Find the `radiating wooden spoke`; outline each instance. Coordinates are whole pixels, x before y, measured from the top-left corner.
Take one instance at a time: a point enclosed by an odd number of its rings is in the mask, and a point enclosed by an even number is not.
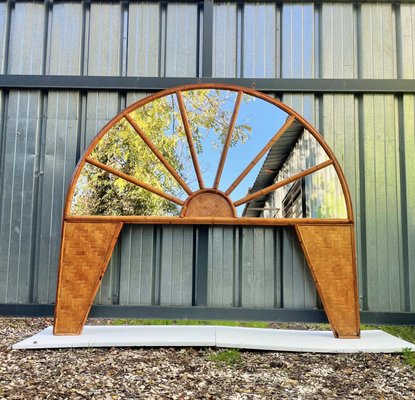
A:
[[[176,171],[175,169],[166,159],[153,143],[142,130],[134,120],[128,113],[124,113],[124,116],[137,133],[150,149],[162,163],[180,185],[185,190],[188,195],[192,194],[193,192]]]
[[[202,175],[199,164],[197,154],[195,149],[192,135],[189,124],[187,113],[185,108],[181,91],[177,91],[176,94],[182,119],[186,135],[193,163],[200,190],[205,188]]]
[[[296,117],[292,116],[288,118],[281,128],[279,130],[264,147],[239,176],[236,179],[226,191],[225,194],[230,195],[234,190],[252,169],[261,159],[265,154],[272,146],[284,133],[292,124]]]
[[[269,193],[290,183],[302,178],[326,167],[333,164],[333,160],[328,160],[315,166],[307,169],[288,178],[282,180],[276,183],[256,192],[249,195],[233,203],[235,207],[253,200],[257,198],[265,195]]]
[[[107,165],[93,159],[88,156],[85,161],[94,166],[106,171],[123,179],[133,184],[151,192],[166,199],[175,203],[181,206],[185,205],[183,201],[160,190],[156,188],[129,175],[115,169]]]
[[[237,97],[234,108],[233,114],[231,119],[229,128],[225,140],[224,145],[219,164],[213,187],[214,189],[218,188],[221,176],[223,171],[224,165],[230,144],[231,143],[232,135],[238,114],[240,106],[241,101],[243,96],[243,92],[239,90]]]

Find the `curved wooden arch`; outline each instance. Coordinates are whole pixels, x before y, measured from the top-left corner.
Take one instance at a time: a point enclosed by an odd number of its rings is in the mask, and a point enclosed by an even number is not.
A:
[[[177,87],[159,92],[135,103],[113,118],[95,137],[77,164],[65,202],[54,328],[54,334],[80,334],[119,234],[124,223],[151,224],[216,224],[239,225],[294,225],[335,337],[359,337],[359,312],[357,291],[353,209],[347,183],[342,170],[332,151],[315,128],[291,108],[277,100],[254,90],[231,85],[196,84]],[[334,167],[341,186],[346,206],[347,219],[328,219],[302,218],[280,219],[236,217],[235,207],[250,201],[330,165]],[[70,209],[77,181],[86,163],[93,165],[181,206],[182,211],[179,217],[139,216],[83,216],[70,214]],[[206,188],[197,158],[181,92],[198,89],[221,89],[236,92],[237,97],[225,141],[213,187]],[[228,196],[294,121],[300,123],[317,141],[326,153],[328,160],[233,202]],[[186,200],[176,198],[90,157],[96,146],[109,130],[124,117],[187,194]],[[279,130],[225,192],[218,190],[220,180],[243,93],[255,97],[272,104],[287,113],[289,117]],[[200,190],[193,192],[155,146],[129,114],[135,110],[153,101],[172,94],[176,95],[192,159]]]

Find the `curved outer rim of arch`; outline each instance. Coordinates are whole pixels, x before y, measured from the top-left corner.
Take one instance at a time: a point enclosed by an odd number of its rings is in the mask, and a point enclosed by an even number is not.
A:
[[[73,221],[97,222],[110,220],[114,221],[153,224],[151,223],[182,224],[200,224],[269,225],[293,225],[307,222],[328,224],[333,223],[353,223],[354,219],[350,192],[343,172],[333,152],[320,134],[308,121],[287,105],[265,94],[252,89],[234,85],[224,84],[195,84],[179,86],[160,91],[134,103],[121,112],[105,125],[92,141],[80,159],[74,172],[67,194],[63,216],[64,220]],[[319,143],[331,161],[341,184],[347,211],[347,218],[336,219],[330,218],[276,218],[258,218],[236,217],[231,218],[213,217],[183,217],[131,216],[70,215],[70,208],[76,184],[88,157],[99,142],[112,127],[128,114],[136,109],[165,96],[180,92],[198,89],[220,89],[239,92],[256,97],[274,105],[296,119]]]

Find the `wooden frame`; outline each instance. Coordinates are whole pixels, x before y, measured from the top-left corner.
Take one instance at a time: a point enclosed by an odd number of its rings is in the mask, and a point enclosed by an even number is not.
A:
[[[201,224],[294,226],[306,257],[335,337],[359,338],[359,312],[357,291],[354,228],[352,204],[346,180],[336,158],[319,133],[303,118],[288,106],[255,90],[229,85],[198,84],[168,89],[141,100],[129,107],[108,123],[94,139],[78,163],[67,196],[64,211],[54,330],[54,334],[80,334],[119,234],[124,223],[149,224]],[[237,217],[235,207],[265,195],[281,187],[329,166],[333,166],[339,179],[345,201],[347,218],[341,219],[282,219]],[[86,162],[183,207],[179,217],[139,216],[83,216],[70,214],[71,203],[79,176]],[[222,89],[237,92],[237,96],[214,182],[212,189],[205,187],[192,136],[182,92],[197,89]],[[235,201],[228,197],[266,153],[295,121],[299,122],[317,141],[326,153],[328,160]],[[91,154],[96,146],[109,130],[125,117],[127,121],[188,195],[187,200],[180,199],[92,158]],[[271,103],[288,114],[287,120],[230,186],[226,191],[222,192],[218,188],[231,140],[243,94],[250,95]],[[157,99],[172,94],[176,95],[191,156],[199,187],[198,191],[193,192],[131,116],[131,112]]]

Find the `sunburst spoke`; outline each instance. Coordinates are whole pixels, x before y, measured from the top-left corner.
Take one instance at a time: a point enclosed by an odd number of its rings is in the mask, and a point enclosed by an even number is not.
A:
[[[307,169],[299,173],[293,175],[276,183],[256,192],[249,195],[233,203],[235,207],[236,207],[253,200],[259,197],[266,195],[271,192],[284,186],[295,181],[311,174],[317,171],[327,167],[333,164],[333,160],[328,160],[324,162]]]
[[[94,166],[101,169],[106,171],[135,185],[151,192],[156,195],[160,196],[181,206],[185,203],[181,200],[158,189],[153,186],[139,180],[129,175],[115,169],[109,166],[91,158],[87,157],[85,161]]]
[[[277,142],[284,133],[292,124],[295,120],[295,116],[290,116],[292,117],[288,118],[281,128],[278,131],[264,147],[251,162],[244,170],[235,180],[231,185],[226,191],[225,193],[229,196],[246,176],[255,166],[272,146],[273,144]]]
[[[134,120],[128,113],[123,114],[127,120],[133,128],[150,149],[171,174],[174,178],[186,192],[190,196],[193,192],[186,183],[180,176],[175,169],[167,160],[157,148],[154,144],[142,130]]]
[[[180,111],[187,139],[192,160],[195,171],[199,185],[200,190],[205,188],[205,187],[197,155],[195,148],[193,139],[190,127],[186,109],[184,105],[183,97],[181,91],[177,91],[176,94],[178,101]]]
[[[218,188],[220,180],[223,170],[226,158],[232,138],[232,135],[236,122],[240,106],[243,95],[243,91],[239,91],[236,100],[230,124],[225,140],[223,149],[219,163],[213,187],[214,189]]]

